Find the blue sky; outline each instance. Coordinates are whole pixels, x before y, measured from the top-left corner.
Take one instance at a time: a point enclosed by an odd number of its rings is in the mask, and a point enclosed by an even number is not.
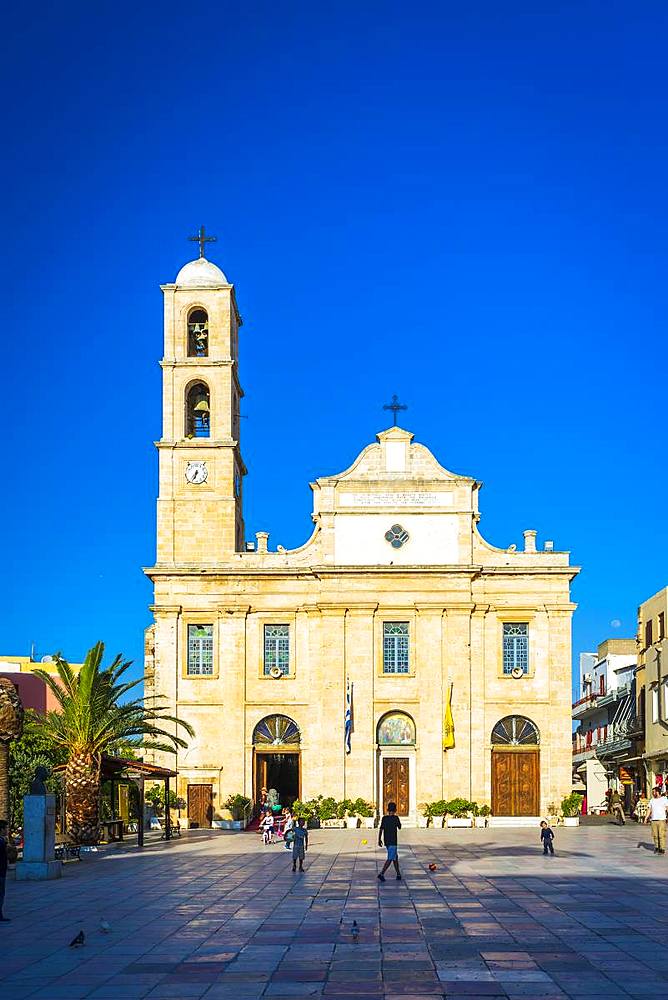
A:
[[[540,5],[510,1],[461,4],[170,4],[36,5],[27,17],[13,8],[5,24],[3,131],[8,151],[2,159],[4,319],[2,546],[0,653],[62,652],[76,661],[98,637],[140,663],[151,590],[140,569],[153,561],[157,457],[152,443],[160,436],[161,282],[171,281],[194,249],[185,239],[202,223],[220,238],[211,255],[235,284],[244,321],[241,349],[247,535],[266,528],[273,544],[297,545],[311,533],[309,479],[344,469],[387,422],[382,406],[395,391],[410,406],[403,423],[450,469],[483,479],[481,532],[495,545],[517,544],[528,526],[570,551],[583,571],[575,586],[574,650],[589,649],[609,635],[633,635],[637,603],[666,584],[665,338],[667,246],[666,7],[605,2]]]

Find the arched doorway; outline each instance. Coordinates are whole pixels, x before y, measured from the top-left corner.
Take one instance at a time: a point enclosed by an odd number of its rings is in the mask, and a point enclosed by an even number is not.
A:
[[[492,813],[496,816],[540,816],[540,776],[539,731],[533,722],[524,716],[510,715],[499,720],[493,728],[491,737],[492,749]]]
[[[391,711],[381,717],[377,726],[377,739],[379,766],[378,781],[379,796],[378,807],[382,813],[386,813],[388,802],[395,802],[399,817],[406,817],[415,812],[415,755],[416,733],[414,720],[406,713],[401,711]]]
[[[298,725],[287,716],[276,714],[265,717],[255,727],[253,734],[254,764],[254,800],[256,805],[260,805],[262,788],[277,790],[280,804],[291,806],[301,793],[300,744],[301,735]]]

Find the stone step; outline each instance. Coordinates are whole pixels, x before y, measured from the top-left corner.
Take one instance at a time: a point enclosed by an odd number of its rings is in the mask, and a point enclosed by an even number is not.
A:
[[[489,827],[503,828],[532,827],[539,827],[542,817],[494,816],[489,816]]]

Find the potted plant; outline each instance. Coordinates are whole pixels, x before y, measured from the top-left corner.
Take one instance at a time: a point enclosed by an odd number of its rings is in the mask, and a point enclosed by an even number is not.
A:
[[[360,797],[353,802],[353,812],[359,821],[361,826],[367,829],[374,829],[376,820],[374,807],[368,802]]]
[[[240,793],[236,793],[230,795],[225,802],[220,814],[220,819],[214,821],[215,825],[223,829],[244,830],[250,817],[251,805],[251,800]]]
[[[294,801],[292,808],[292,814],[295,819],[304,818],[308,824],[314,818],[314,807],[313,802],[302,801],[298,799]]]
[[[579,826],[579,817],[581,810],[583,800],[583,796],[573,791],[571,794],[563,798],[561,805],[564,826]]]
[[[420,803],[418,807],[417,822],[419,828],[427,828],[432,818],[432,803]]]
[[[446,810],[447,804],[445,800],[441,799],[436,801],[431,804],[431,814],[432,822],[435,827],[442,827],[445,823]]]
[[[331,797],[319,797],[318,802],[317,814],[321,827],[328,828],[342,828],[344,824],[343,819],[339,819],[337,813],[338,805],[335,799]]]
[[[491,814],[491,809],[489,805],[485,804],[478,807],[476,803],[476,809],[474,812],[474,824],[476,828],[486,828],[489,824],[489,817]]]
[[[358,824],[357,816],[354,813],[354,804],[352,800],[348,798],[344,799],[338,804],[337,815],[344,820],[344,826],[347,828],[357,828]]]
[[[471,815],[473,803],[461,797],[457,797],[446,803],[447,827],[472,827],[472,819]]]

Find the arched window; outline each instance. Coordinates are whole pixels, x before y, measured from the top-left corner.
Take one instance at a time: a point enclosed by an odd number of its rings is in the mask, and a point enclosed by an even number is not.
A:
[[[535,724],[525,717],[512,715],[502,718],[493,728],[491,741],[493,745],[505,745],[516,746],[539,745],[539,732]]]
[[[208,316],[205,310],[201,309],[195,309],[188,315],[188,357],[204,357],[208,356],[208,339],[209,333]]]
[[[210,396],[208,387],[202,382],[196,382],[187,390],[186,399],[185,430],[187,437],[210,437]]]
[[[414,745],[416,741],[415,725],[413,719],[405,713],[398,711],[386,713],[378,723],[377,734],[377,741],[379,745],[388,746],[396,745],[401,746]]]
[[[295,722],[287,716],[277,714],[266,717],[259,722],[255,727],[253,735],[253,745],[260,747],[265,747],[291,745],[298,745],[300,741],[300,730]]]

